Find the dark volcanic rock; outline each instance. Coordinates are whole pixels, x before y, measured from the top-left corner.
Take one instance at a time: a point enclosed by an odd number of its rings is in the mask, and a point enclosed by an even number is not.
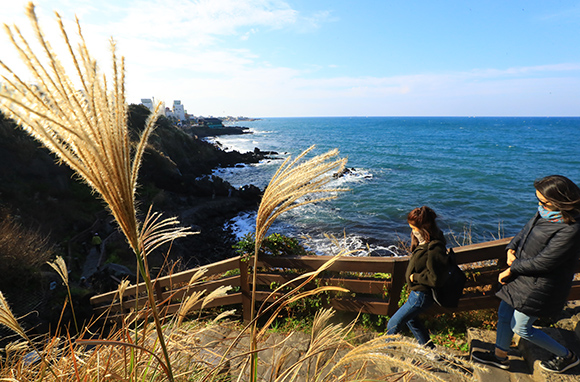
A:
[[[150,263],[154,275],[163,265],[179,263],[182,268],[206,263],[237,255],[232,248],[234,236],[224,228],[224,223],[242,211],[258,208],[262,190],[249,184],[237,190],[220,178],[210,174],[217,167],[235,166],[241,163],[256,163],[268,155],[258,150],[249,153],[225,152],[215,145],[193,137],[161,117],[145,154],[139,175],[138,203],[142,212],[146,212],[150,205],[165,216],[177,216],[183,224],[199,230],[199,234],[177,240],[164,252],[152,256]],[[82,269],[82,263],[88,252],[86,238],[92,234],[90,230],[98,231],[103,238],[117,230],[101,201],[93,195],[88,187],[77,180],[69,167],[57,164],[54,156],[44,149],[11,121],[0,115],[0,207],[6,208],[19,216],[23,224],[36,227],[65,249],[63,255],[71,269],[74,284],[74,275]],[[108,241],[102,263],[111,261],[110,255],[135,272],[134,257],[122,237]],[[141,106],[130,105],[129,124],[134,139],[142,130],[149,111]],[[109,218],[102,219],[102,213]]]

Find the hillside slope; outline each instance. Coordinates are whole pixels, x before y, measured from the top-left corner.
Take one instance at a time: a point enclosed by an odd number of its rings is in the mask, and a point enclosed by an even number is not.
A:
[[[150,260],[156,270],[165,261],[180,262],[178,269],[205,264],[235,255],[231,247],[234,242],[232,235],[223,229],[223,223],[241,211],[257,208],[262,191],[251,185],[236,189],[219,178],[211,176],[212,168],[233,166],[239,163],[255,163],[264,157],[259,153],[227,153],[207,142],[193,138],[161,117],[146,153],[140,173],[139,206],[144,213],[152,203],[154,209],[179,218],[183,225],[189,225],[201,234],[178,240],[172,247],[167,259],[162,256]],[[24,225],[50,236],[51,241],[58,246],[57,254],[69,259],[73,281],[79,275],[88,251],[87,243],[94,232],[98,231],[103,239],[108,238],[104,261],[121,262],[132,270],[134,259],[124,246],[122,238],[114,236],[117,230],[102,202],[93,195],[87,186],[78,180],[67,166],[57,164],[54,156],[32,139],[13,122],[0,114],[0,208],[7,211]],[[131,105],[129,109],[129,123],[131,134],[137,135],[142,128],[150,110],[140,105]]]

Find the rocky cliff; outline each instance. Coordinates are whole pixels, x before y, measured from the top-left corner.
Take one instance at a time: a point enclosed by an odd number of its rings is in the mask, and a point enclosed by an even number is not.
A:
[[[177,241],[169,248],[150,260],[154,271],[160,269],[164,263],[177,264],[176,270],[208,263],[236,255],[230,246],[235,243],[233,236],[223,229],[223,223],[241,211],[257,208],[262,191],[251,185],[236,189],[218,177],[211,176],[212,168],[233,166],[240,163],[255,163],[265,157],[259,151],[246,153],[227,153],[212,144],[202,141],[174,126],[162,116],[146,153],[140,173],[139,206],[143,214],[152,203],[153,209],[178,218],[182,223],[201,233]],[[90,236],[97,232],[106,241],[100,263],[113,262],[120,263],[133,270],[134,257],[126,247],[103,203],[94,196],[88,187],[76,178],[69,168],[56,162],[54,156],[32,139],[11,120],[0,115],[0,207],[8,211],[24,225],[39,230],[57,245],[57,254],[68,260],[73,282],[78,281],[90,246]],[[141,105],[130,105],[129,122],[131,134],[138,135],[150,111]],[[116,286],[115,279],[104,275],[111,285],[101,285],[98,290]]]

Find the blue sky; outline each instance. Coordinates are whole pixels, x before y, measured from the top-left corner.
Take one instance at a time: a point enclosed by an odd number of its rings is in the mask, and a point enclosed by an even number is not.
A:
[[[139,104],[140,99],[154,97],[170,106],[176,98],[181,100],[188,112],[195,115],[270,117],[301,116],[580,116],[580,1],[498,0],[482,1],[296,0],[37,0],[37,13],[49,36],[55,36],[53,11],[57,10],[68,23],[78,16],[90,49],[105,73],[109,70],[108,38],[117,40],[119,53],[126,57],[128,101]],[[0,22],[15,23],[31,35],[23,11],[26,0],[3,0]],[[0,34],[0,59],[18,70],[19,65],[5,36]]]

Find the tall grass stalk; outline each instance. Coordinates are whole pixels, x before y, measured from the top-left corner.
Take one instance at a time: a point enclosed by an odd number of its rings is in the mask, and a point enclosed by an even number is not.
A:
[[[24,339],[33,350],[33,354],[38,355],[42,362],[43,366],[47,367],[51,374],[58,380],[58,378],[50,363],[46,359],[44,352],[38,351],[34,343],[28,336],[24,330],[20,325],[10,309],[9,305],[1,291],[0,292],[0,324],[17,333],[20,337]]]
[[[34,4],[28,3],[26,10],[42,54],[36,54],[17,26],[4,26],[7,34],[28,70],[28,75],[33,81],[25,80],[1,61],[3,87],[0,91],[0,109],[10,117],[14,119],[31,135],[56,155],[60,161],[66,164],[104,200],[136,256],[139,270],[145,282],[153,317],[164,356],[169,380],[173,380],[169,357],[154,297],[150,274],[147,265],[147,255],[160,245],[192,233],[186,229],[178,227],[175,219],[160,220],[159,215],[150,212],[142,227],[138,220],[135,201],[138,173],[148,140],[154,129],[156,120],[162,109],[159,102],[150,116],[135,146],[130,140],[127,124],[127,108],[124,79],[125,74],[124,57],[117,57],[115,42],[111,39],[112,63],[112,77],[109,81],[105,75],[101,75],[96,62],[89,53],[77,18],[79,45],[75,51],[58,13],[56,17],[73,68],[75,82],[69,75],[44,35],[34,11]]]
[[[338,158],[338,150],[334,149],[326,153],[312,158],[306,161],[301,160],[316,146],[312,146],[304,151],[293,160],[290,156],[285,160],[270,181],[265,191],[258,209],[256,220],[255,239],[252,274],[251,319],[253,323],[251,331],[251,342],[250,351],[252,352],[251,373],[252,382],[256,382],[257,374],[257,349],[256,334],[257,324],[255,307],[258,255],[261,245],[269,229],[273,223],[281,214],[298,207],[308,204],[337,198],[335,193],[346,189],[328,189],[323,187],[333,179],[333,175],[342,171],[346,164],[347,158]],[[311,195],[316,195],[310,200]]]
[[[75,312],[71,293],[70,288],[68,274],[68,270],[66,264],[64,260],[61,256],[57,256],[54,262],[47,262],[47,264],[53,268],[59,275],[63,281],[67,289],[68,295],[68,299],[70,304],[73,317],[74,325],[75,325],[76,333],[80,333]]]

